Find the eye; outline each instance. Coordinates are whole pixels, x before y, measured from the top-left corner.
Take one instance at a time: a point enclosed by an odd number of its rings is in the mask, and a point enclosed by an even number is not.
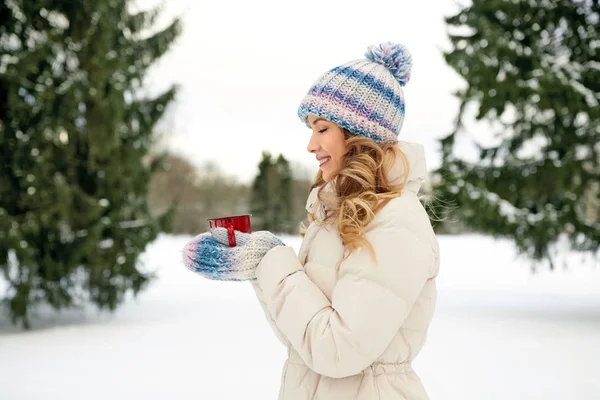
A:
[[[322,134],[323,133],[328,129],[326,128],[319,130],[318,132]]]

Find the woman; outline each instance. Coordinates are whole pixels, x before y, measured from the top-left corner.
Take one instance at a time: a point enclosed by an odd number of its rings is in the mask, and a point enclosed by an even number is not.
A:
[[[423,346],[436,303],[435,279],[439,268],[439,247],[428,217],[417,195],[427,172],[423,149],[420,145],[397,141],[404,117],[404,97],[402,88],[410,78],[411,57],[404,46],[392,42],[369,47],[364,59],[352,61],[330,70],[317,80],[302,101],[298,112],[301,119],[313,131],[307,149],[319,160],[320,169],[307,201],[309,221],[298,256],[268,231],[237,235],[238,247],[227,247],[227,233],[222,229],[200,235],[185,246],[184,261],[189,268],[211,279],[251,281],[267,317],[289,354],[284,367],[279,399],[290,400],[313,399],[388,399],[423,400],[429,398],[411,363]]]

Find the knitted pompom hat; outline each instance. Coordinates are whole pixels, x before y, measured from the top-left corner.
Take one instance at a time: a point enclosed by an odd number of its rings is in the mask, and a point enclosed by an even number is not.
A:
[[[308,114],[321,117],[334,123],[356,135],[364,136],[378,143],[396,143],[404,120],[405,108],[404,94],[402,88],[409,80],[412,66],[412,57],[404,45],[388,42],[383,44],[369,46],[365,54],[366,58],[351,61],[330,70],[317,79],[301,102],[298,111],[299,118],[308,126]]]

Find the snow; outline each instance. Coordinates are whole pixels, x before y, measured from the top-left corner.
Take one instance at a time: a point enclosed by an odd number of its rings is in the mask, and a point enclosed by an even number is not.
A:
[[[43,310],[35,320],[33,331],[23,332],[11,327],[6,316],[0,317],[0,400],[57,399],[63,400],[138,399],[276,399],[285,351],[272,333],[248,283],[208,281],[185,269],[180,262],[181,249],[189,237],[164,235],[148,246],[142,258],[147,268],[156,270],[159,278],[136,299],[131,299],[113,315],[85,310],[56,314]],[[514,246],[507,241],[476,235],[440,236],[442,266],[438,280],[439,294],[438,305],[426,345],[414,365],[433,400],[559,399],[588,400],[600,399],[600,269],[593,259],[562,251],[567,270],[531,272],[527,260],[515,257]],[[287,237],[283,240],[298,250],[301,238]]]

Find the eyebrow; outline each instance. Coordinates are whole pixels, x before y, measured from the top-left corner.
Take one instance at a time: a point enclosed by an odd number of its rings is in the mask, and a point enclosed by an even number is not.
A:
[[[318,118],[314,120],[312,124],[313,125],[320,121],[324,121],[327,122],[327,120],[323,118]]]

